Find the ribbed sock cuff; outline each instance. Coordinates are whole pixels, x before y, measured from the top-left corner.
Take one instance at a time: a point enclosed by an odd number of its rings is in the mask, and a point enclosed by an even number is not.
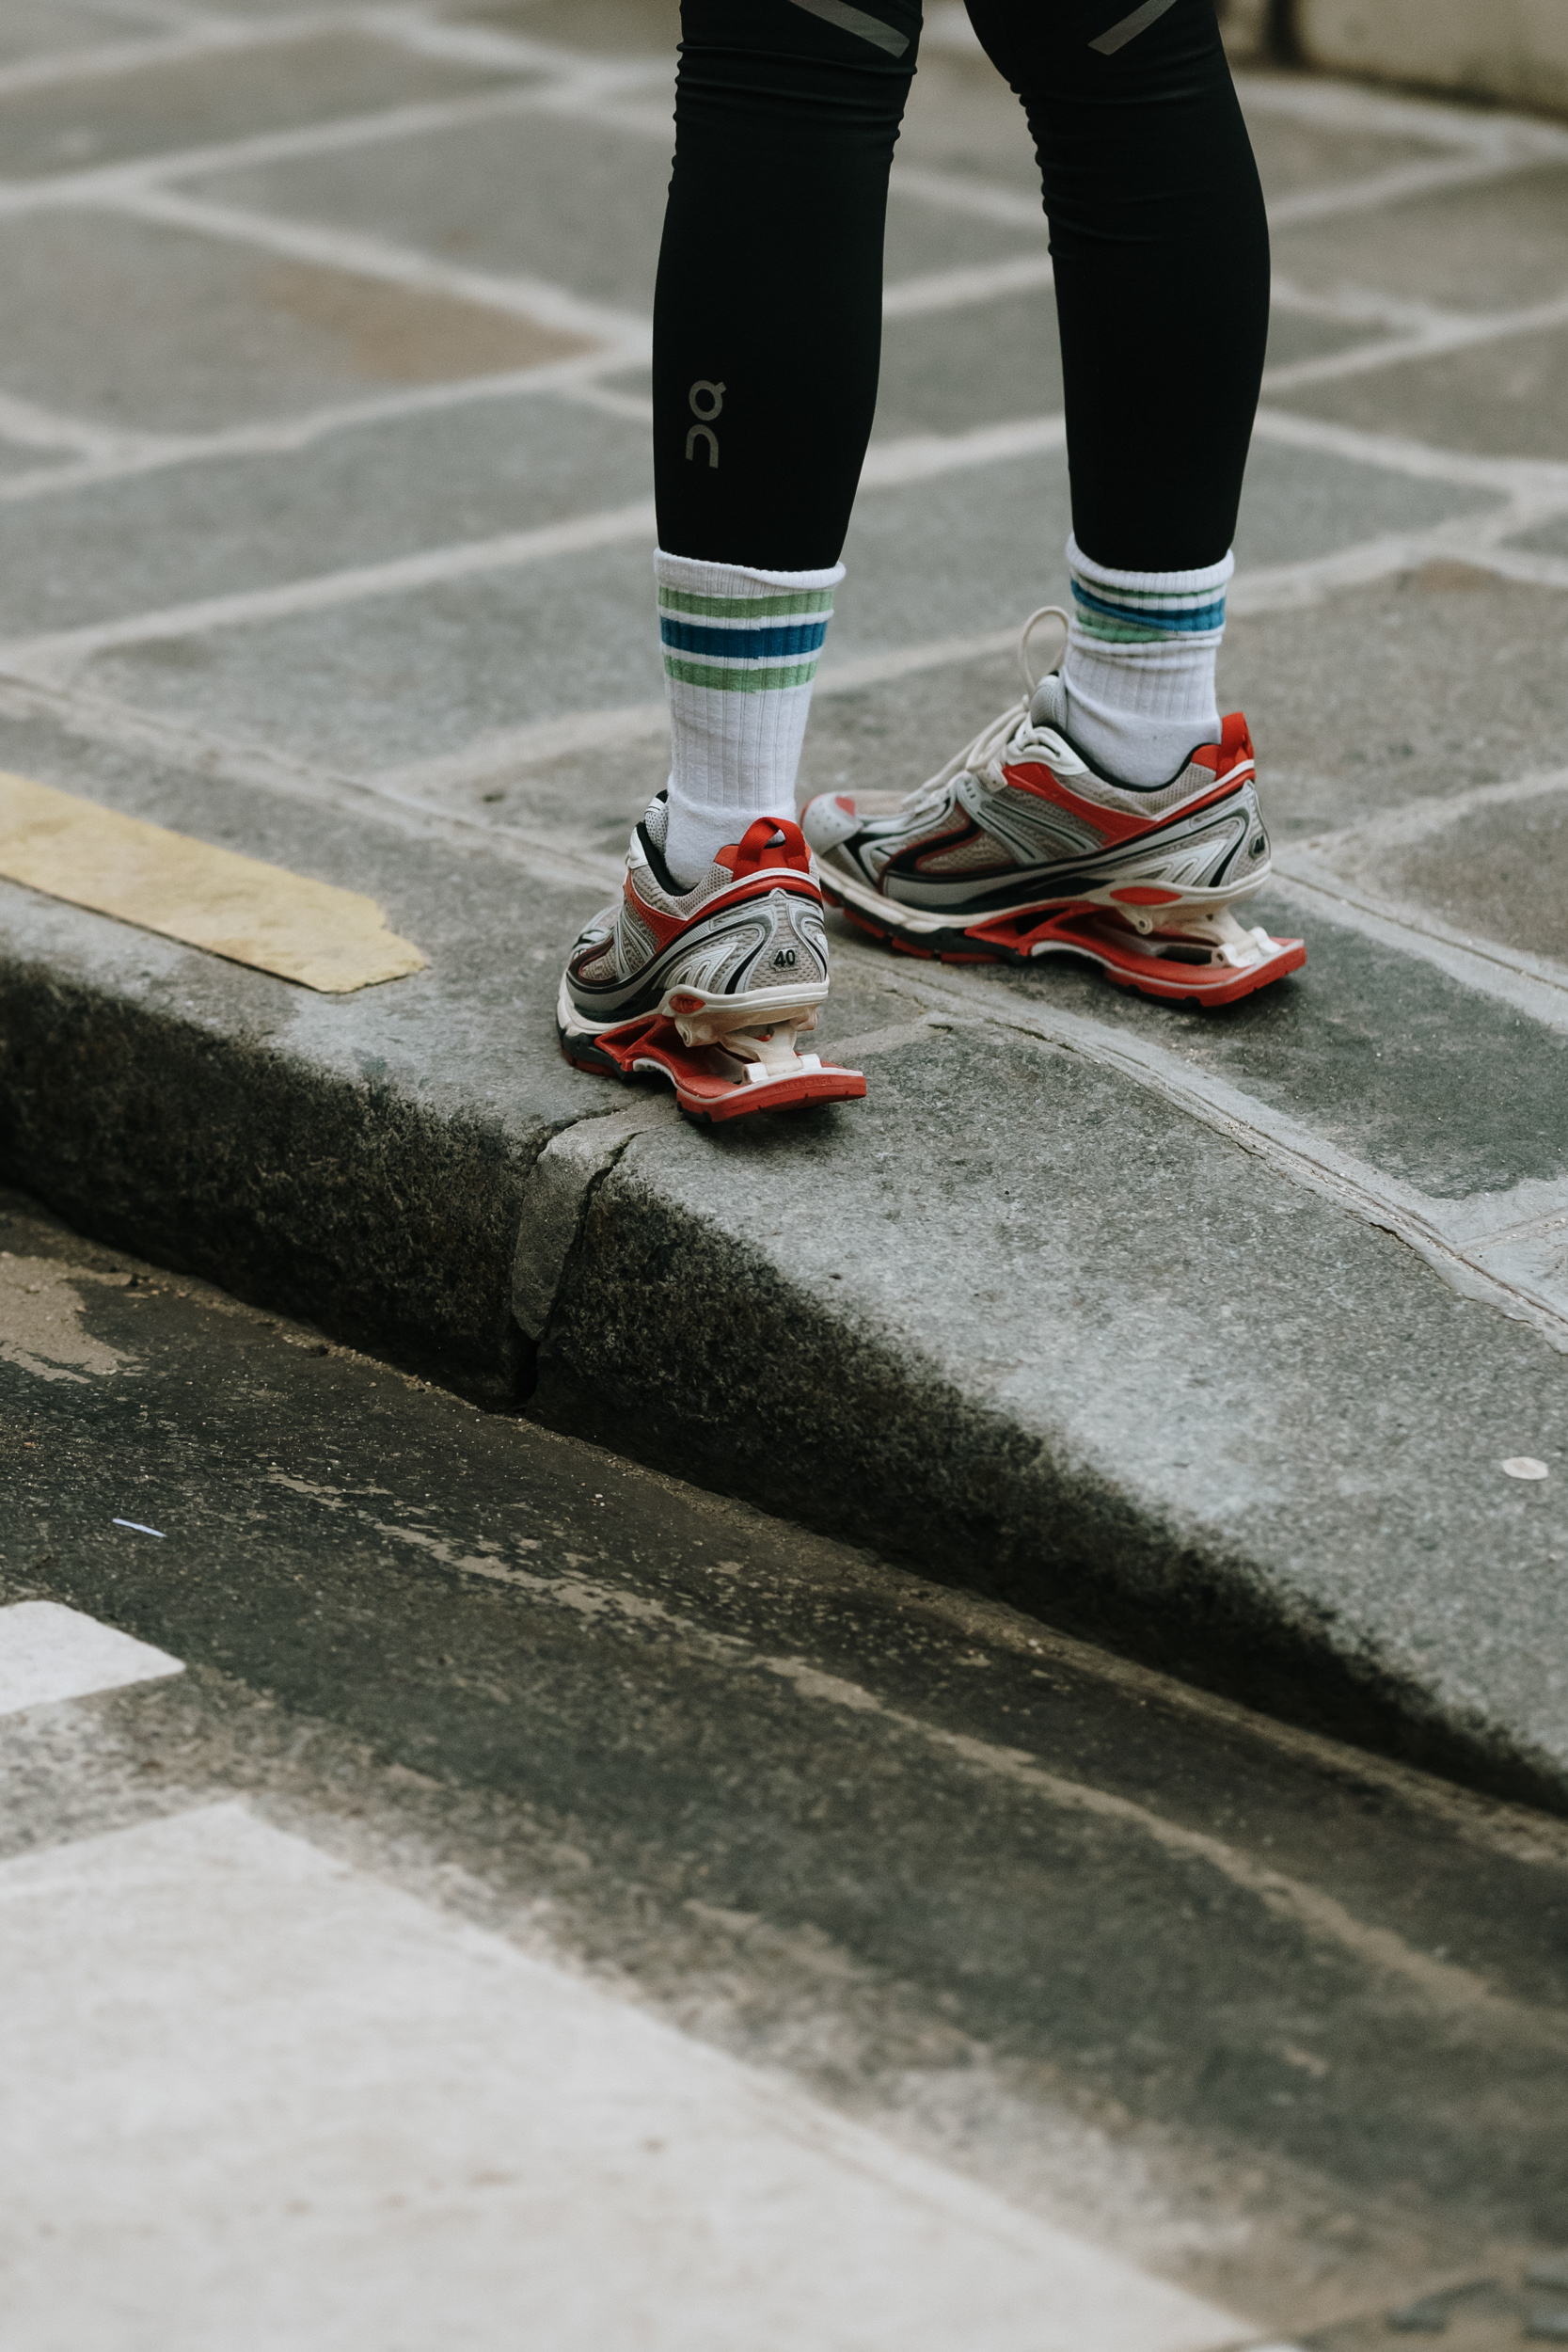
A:
[[[1226,614],[1226,587],[1235,569],[1231,553],[1213,565],[1166,573],[1125,572],[1096,564],[1069,538],[1068,548],[1074,611],[1061,673],[1068,695],[1070,730],[1093,760],[1120,780],[1144,787],[1164,781],[1195,745],[1220,739],[1214,670]]]
[[[669,555],[661,549],[656,557],[661,638],[673,730],[668,862],[678,878],[690,879],[758,816],[793,818],[795,780],[817,663],[844,566],[801,573],[776,572]]]
[[[1138,637],[1165,637],[1225,627],[1225,593],[1238,564],[1234,552],[1225,552],[1218,564],[1203,564],[1194,571],[1116,571],[1085,554],[1075,537],[1068,540],[1068,565],[1072,573],[1072,603],[1084,628],[1098,633],[1098,622],[1124,623],[1138,631]]]

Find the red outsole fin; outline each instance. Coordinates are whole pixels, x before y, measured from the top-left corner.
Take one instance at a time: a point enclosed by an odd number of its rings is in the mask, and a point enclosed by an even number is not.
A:
[[[1296,939],[1276,942],[1279,952],[1250,969],[1162,963],[1132,947],[1121,952],[1098,926],[1092,934],[1074,930],[1065,914],[1049,927],[1052,935],[1045,952],[1069,954],[1093,961],[1114,984],[1167,1003],[1216,1008],[1234,1003],[1305,966],[1307,943]],[[881,926],[825,887],[823,896],[859,930],[893,951],[951,964],[994,961],[1037,968],[1042,957],[996,938],[982,943],[961,930],[928,935],[917,946],[890,926]],[[1037,915],[1018,918],[1021,937],[1038,938],[1044,926]]]
[[[589,1046],[562,1041],[562,1051],[577,1067],[630,1081],[662,1073],[673,1085],[678,1107],[689,1117],[709,1123],[721,1123],[753,1113],[797,1107],[816,1102],[863,1099],[867,1091],[863,1073],[831,1065],[760,1083],[732,1081],[705,1068],[703,1049],[684,1046],[673,1023],[653,1015],[599,1034]]]

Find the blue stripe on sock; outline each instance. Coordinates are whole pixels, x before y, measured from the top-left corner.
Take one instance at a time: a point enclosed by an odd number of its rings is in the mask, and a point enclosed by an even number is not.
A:
[[[1075,603],[1127,624],[1137,624],[1156,633],[1196,633],[1224,628],[1226,617],[1226,601],[1223,593],[1218,600],[1194,610],[1173,612],[1117,603],[1095,596],[1074,580],[1071,584]]]
[[[742,660],[796,657],[819,652],[825,640],[827,624],[825,618],[753,628],[715,628],[679,619],[662,614],[659,627],[663,644],[682,652]]]

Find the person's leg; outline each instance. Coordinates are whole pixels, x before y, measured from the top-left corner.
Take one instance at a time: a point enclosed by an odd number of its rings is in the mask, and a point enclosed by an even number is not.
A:
[[[654,384],[658,600],[673,733],[672,776],[633,834],[623,898],[587,925],[569,958],[557,1008],[563,1050],[581,1065],[626,1077],[656,1065],[673,1078],[683,1108],[714,1120],[785,1103],[863,1095],[864,1080],[797,1052],[830,988],[820,883],[795,817],[794,782],[814,677],[875,405],[880,335],[882,244],[888,171],[916,55],[920,0],[684,0],[676,153],[656,295]]]
[[[676,149],[655,302],[654,404],[659,606],[674,735],[666,852],[673,873],[689,882],[755,818],[794,818],[794,784],[815,673],[875,405],[879,355],[882,252],[888,171],[916,55],[920,0],[683,0]]]
[[[818,795],[801,815],[828,898],[863,928],[914,954],[1024,962],[1057,952],[1090,956],[1120,982],[1169,1001],[1225,1004],[1298,967],[1306,949],[1239,923],[1235,912],[1268,878],[1270,859],[1244,719],[1220,719],[1213,688],[1234,524],[1261,371],[1268,310],[1268,252],[1261,193],[1209,0],[966,0],[980,40],[1024,101],[1037,145],[1055,262],[1074,523],[1069,548],[1074,606],[1064,663],[891,813],[844,793]]]
[[[1107,0],[967,0],[978,37],[1024,103],[1040,165],[1055,273],[1072,492],[1074,628],[1064,668],[1069,732],[1093,757],[1124,781],[1148,786],[1168,778],[1196,743],[1220,739],[1213,679],[1237,511],[1263,361],[1269,302],[1268,234],[1259,178],[1210,0],[1174,0],[1155,14]]]

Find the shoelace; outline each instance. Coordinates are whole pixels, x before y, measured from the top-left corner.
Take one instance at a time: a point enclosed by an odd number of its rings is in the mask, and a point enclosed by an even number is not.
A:
[[[1070,616],[1061,607],[1048,606],[1036,610],[1023,624],[1019,642],[1019,657],[1025,682],[1025,695],[990,722],[936,774],[910,795],[903,813],[911,822],[941,814],[955,784],[966,773],[995,789],[1004,788],[1003,764],[1016,736],[1027,723],[1030,706],[1039,682],[1029,663],[1029,644],[1037,626],[1047,617],[1056,618],[1062,626],[1064,653]]]

